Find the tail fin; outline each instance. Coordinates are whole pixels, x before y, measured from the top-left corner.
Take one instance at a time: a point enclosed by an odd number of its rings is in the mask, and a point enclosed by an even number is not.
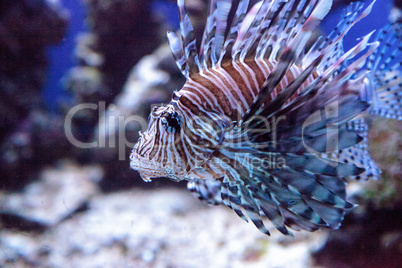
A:
[[[381,44],[369,58],[367,64],[367,68],[370,72],[368,79],[366,82],[366,94],[371,95],[372,105],[369,113],[378,115],[387,118],[402,120],[402,50],[402,24],[392,24],[387,26],[378,32],[376,39]]]

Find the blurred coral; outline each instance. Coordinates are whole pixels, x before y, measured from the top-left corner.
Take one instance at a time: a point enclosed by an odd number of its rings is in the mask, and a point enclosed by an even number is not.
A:
[[[45,111],[42,99],[42,89],[46,79],[48,63],[47,62],[46,47],[61,42],[66,32],[68,20],[67,12],[61,7],[58,1],[30,0],[17,0],[15,1],[0,1],[0,8],[0,104],[0,157],[1,161],[0,172],[0,188],[12,186],[18,187],[33,174],[38,166],[51,158],[54,154],[43,150],[51,148],[56,144],[64,145],[60,140],[65,140],[60,122],[60,118],[56,119]],[[53,148],[50,152],[56,152]]]
[[[26,117],[31,109],[40,106],[41,102],[41,90],[46,78],[47,64],[46,47],[57,43],[61,41],[65,34],[68,20],[66,12],[62,9],[54,4],[50,5],[47,1],[38,1],[17,0],[15,1],[1,1],[0,6],[0,57],[1,61],[0,68],[0,128],[2,136],[16,126],[20,120]]]
[[[73,94],[73,102],[63,108],[66,114],[78,104],[95,104],[98,109],[86,109],[78,111],[74,116],[71,127],[74,137],[81,142],[92,142],[95,138],[95,130],[99,120],[100,107],[113,103],[116,96],[120,93],[132,67],[145,55],[150,54],[162,41],[162,36],[159,30],[161,24],[152,16],[151,1],[135,0],[124,1],[120,0],[83,0],[87,10],[86,22],[88,27],[88,32],[78,34],[75,54],[78,64],[66,74],[63,80],[64,88]],[[99,154],[96,147],[94,154],[73,147],[73,156],[83,162],[92,162],[97,160],[91,157]]]
[[[102,75],[104,85],[98,95],[93,101],[104,101],[108,104],[112,102],[114,98],[121,90],[130,70],[141,57],[152,52],[158,45],[161,41],[161,35],[158,31],[158,22],[154,20],[151,14],[151,1],[137,0],[111,0],[107,1],[103,0],[83,0],[87,7],[87,17],[86,21],[90,29],[90,33],[86,33],[79,36],[76,54],[81,66],[87,66],[96,67]],[[79,95],[84,92],[80,91],[74,94]]]

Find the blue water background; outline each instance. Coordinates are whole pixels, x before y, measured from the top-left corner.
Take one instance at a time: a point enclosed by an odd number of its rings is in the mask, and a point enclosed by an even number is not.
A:
[[[69,11],[70,19],[66,36],[59,45],[50,47],[47,52],[48,53],[49,65],[48,74],[43,93],[44,100],[49,110],[55,112],[57,111],[58,103],[61,97],[68,98],[69,96],[64,90],[61,83],[63,77],[69,69],[75,65],[76,63],[74,59],[74,50],[76,43],[77,34],[86,30],[84,23],[86,13],[85,12],[85,8],[81,0],[61,0],[63,7]]]
[[[161,0],[154,0],[152,3],[152,8],[154,13],[162,17],[163,21],[167,24],[167,28],[172,30],[180,28],[179,27],[179,22],[178,9],[176,3],[171,1]]]
[[[47,80],[43,94],[45,102],[49,110],[55,112],[57,109],[58,101],[61,97],[68,98],[68,94],[62,89],[61,80],[68,70],[76,64],[74,60],[74,48],[76,44],[76,38],[78,33],[86,30],[84,23],[85,15],[85,8],[81,0],[62,0],[63,6],[69,10],[70,14],[70,21],[67,34],[61,44],[52,47],[48,49],[49,63],[49,67]],[[345,49],[350,48],[357,44],[356,40],[375,29],[379,29],[388,23],[388,19],[392,5],[392,0],[377,0],[371,14],[355,25],[350,31],[345,39],[344,44]],[[177,8],[174,3],[163,0],[155,0],[152,5],[154,13],[162,14],[162,17],[172,30],[179,27],[178,22]],[[339,21],[343,9],[341,8],[328,15],[321,25],[324,32],[329,33],[336,25]],[[373,1],[370,0],[363,1],[367,5]]]
[[[356,40],[370,33],[371,31],[376,30],[376,32],[390,22],[388,20],[392,6],[392,0],[377,0],[373,7],[371,13],[353,26],[348,33],[343,43],[345,51],[351,48],[357,44]],[[344,9],[340,8],[333,12],[329,13],[325,18],[321,25],[322,28],[325,33],[329,34],[336,25],[340,20],[342,13]],[[365,0],[361,1],[365,4],[362,10],[364,10],[373,0]]]

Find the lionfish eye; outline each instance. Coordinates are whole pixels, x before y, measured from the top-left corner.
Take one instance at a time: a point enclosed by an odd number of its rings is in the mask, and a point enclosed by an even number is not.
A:
[[[162,123],[165,130],[169,133],[173,133],[180,128],[181,120],[180,115],[175,111],[172,112],[166,113],[167,114],[162,117]]]

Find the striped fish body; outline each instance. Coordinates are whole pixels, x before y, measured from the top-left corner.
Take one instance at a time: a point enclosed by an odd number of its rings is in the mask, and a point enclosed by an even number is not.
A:
[[[261,59],[257,60],[247,60],[243,62],[230,62],[222,66],[205,69],[200,73],[196,74],[190,78],[178,93],[180,103],[179,107],[189,107],[193,114],[198,114],[205,110],[206,117],[209,111],[215,111],[226,116],[232,121],[239,121],[250,107],[269,75],[278,62]],[[293,65],[289,69],[280,82],[264,102],[268,103],[273,99],[294,80],[297,76],[301,74],[302,70],[299,66]],[[297,95],[317,78],[318,74],[315,72],[310,75],[292,96],[288,100],[285,105],[294,99]]]
[[[242,0],[234,8],[230,0],[212,0],[201,46],[198,53],[190,21],[186,13],[183,0],[178,0],[181,40],[174,33],[168,33],[169,43],[178,67],[187,79],[185,85],[173,95],[172,101],[166,107],[155,107],[150,116],[148,128],[140,137],[131,154],[131,167],[139,172],[145,181],[155,177],[168,177],[176,181],[189,180],[188,188],[200,199],[210,204],[224,204],[246,221],[250,220],[263,233],[270,234],[262,219],[268,218],[279,231],[286,235],[293,235],[288,229],[314,231],[322,227],[335,229],[339,227],[346,210],[354,206],[346,200],[345,179],[378,177],[380,172],[368,153],[367,126],[367,114],[377,114],[387,117],[402,119],[401,106],[402,90],[397,68],[400,64],[398,56],[397,36],[391,27],[386,28],[369,44],[370,34],[364,37],[349,51],[343,52],[342,40],[349,29],[369,13],[374,2],[362,11],[363,4],[353,3],[347,8],[341,21],[327,38],[320,38],[307,50],[307,44],[313,32],[330,9],[332,2],[326,0],[306,1],[264,0],[249,9],[247,0]],[[236,13],[227,31],[227,17],[232,8]]]
[[[150,116],[149,129],[145,134],[140,133],[141,138],[134,148],[132,156],[132,168],[140,171],[144,180],[154,177],[166,176],[176,180],[199,178],[206,179],[218,179],[222,177],[224,172],[220,165],[212,161],[202,161],[209,158],[212,151],[218,147],[222,135],[231,135],[226,131],[242,118],[251,105],[276,63],[262,59],[258,60],[247,60],[243,62],[230,62],[221,67],[212,67],[204,70],[200,73],[195,74],[188,80],[180,91],[174,93],[174,98],[167,108],[163,107],[157,107]],[[271,100],[297,76],[303,71],[297,66],[292,66],[278,85],[267,99],[267,103]],[[175,110],[179,114],[182,123],[178,132],[168,133],[165,129],[162,118]],[[289,99],[290,101],[309,84],[313,82],[318,75],[314,72]],[[134,166],[135,162],[143,166]],[[148,145],[145,140],[152,146],[152,150]],[[224,125],[220,124],[223,119]]]

